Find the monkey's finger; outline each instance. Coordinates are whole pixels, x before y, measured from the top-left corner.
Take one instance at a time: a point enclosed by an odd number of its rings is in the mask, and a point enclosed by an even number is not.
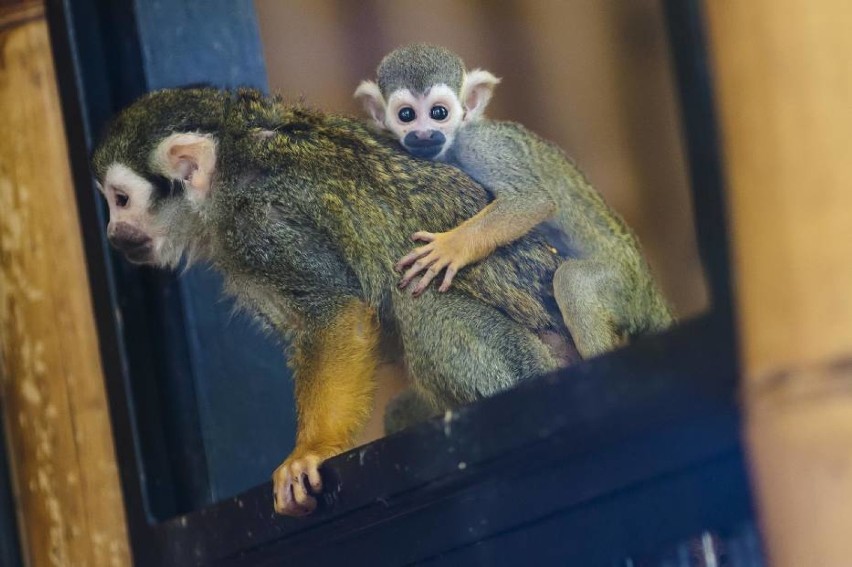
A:
[[[305,468],[307,481],[310,485],[310,487],[314,494],[321,492],[322,488],[322,480],[319,471],[320,458],[314,456],[309,456],[305,458],[306,462],[306,466]]]
[[[435,240],[436,236],[434,233],[423,231],[418,231],[412,235],[411,239],[415,241],[422,241],[431,242]]]
[[[316,499],[309,494],[305,486],[304,480],[305,478],[304,473],[300,473],[292,475],[288,495],[284,513],[291,516],[301,516],[309,514],[315,509],[317,504]]]
[[[294,516],[302,515],[303,513],[295,500],[293,492],[293,484],[288,477],[283,484],[276,487],[275,494],[275,508],[276,514]]]
[[[293,494],[296,505],[300,508],[300,511],[308,512],[313,510],[316,505],[316,500],[307,491],[303,481],[303,477],[299,477],[293,485]]]
[[[307,515],[311,513],[316,509],[317,505],[317,500],[313,497],[309,496],[306,502],[300,506],[300,510],[302,515]]]
[[[439,292],[446,292],[450,287],[454,278],[458,271],[457,267],[450,265],[447,269],[442,283],[439,288]]]
[[[309,497],[303,481],[304,473],[301,461],[296,461],[291,466],[291,474],[290,481],[293,487],[293,496],[297,504],[302,505],[308,497]]]
[[[446,266],[447,262],[443,261],[438,261],[431,265],[419,281],[412,292],[412,295],[416,297],[420,295],[437,275]]]
[[[405,288],[416,275],[434,263],[436,259],[431,254],[423,258],[416,261],[408,270],[404,275],[399,284],[399,288]]]
[[[288,504],[288,499],[291,488],[288,476],[285,467],[279,467],[273,475],[273,493],[274,505],[276,513],[281,514],[285,514]]]
[[[285,514],[287,510],[290,500],[289,496],[290,488],[290,483],[280,485],[276,484],[274,492],[274,505],[276,513],[281,514]]]
[[[283,488],[275,483],[273,491],[273,499],[275,512],[278,514],[283,514],[285,507],[283,495]]]
[[[296,495],[296,488],[297,484],[290,484],[290,493],[287,499],[285,508],[280,513],[293,517],[306,516],[315,510],[317,505],[316,499],[308,495],[301,497]]]
[[[411,252],[398,261],[395,267],[397,271],[401,271],[405,267],[415,261],[431,252],[433,248],[432,245],[427,245],[416,248]]]

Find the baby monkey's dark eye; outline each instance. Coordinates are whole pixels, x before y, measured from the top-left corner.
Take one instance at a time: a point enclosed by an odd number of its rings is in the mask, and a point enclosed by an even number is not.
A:
[[[449,113],[447,108],[441,105],[436,105],[431,108],[430,115],[432,119],[437,121],[441,121],[447,118]]]
[[[123,208],[127,206],[129,198],[126,194],[119,192],[115,192],[115,202],[118,207]]]
[[[405,107],[399,110],[398,115],[399,119],[403,122],[410,122],[414,120],[416,116],[414,110],[410,107]]]

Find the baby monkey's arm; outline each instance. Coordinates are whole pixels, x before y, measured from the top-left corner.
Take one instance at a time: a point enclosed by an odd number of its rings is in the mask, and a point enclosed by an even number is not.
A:
[[[461,268],[485,258],[498,247],[512,242],[526,234],[536,226],[551,217],[555,210],[555,202],[538,187],[518,187],[506,182],[485,183],[479,176],[474,176],[496,195],[496,199],[477,214],[452,230],[442,233],[418,232],[411,236],[413,240],[427,242],[401,259],[396,266],[399,271],[408,267],[399,284],[404,289],[418,273],[425,272],[412,291],[413,295],[419,295],[442,270],[447,269],[438,291],[444,292],[448,290],[455,276]]]

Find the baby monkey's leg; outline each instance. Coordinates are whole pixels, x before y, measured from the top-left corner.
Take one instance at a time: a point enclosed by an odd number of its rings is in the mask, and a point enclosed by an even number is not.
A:
[[[497,309],[458,293],[439,294],[428,289],[420,298],[413,298],[408,293],[395,292],[392,301],[412,380],[417,393],[439,411],[487,397],[512,386],[521,380],[550,372],[557,368],[557,362],[544,342],[530,330],[513,321]]]
[[[566,325],[571,333],[576,346],[581,356],[585,359],[613,350],[621,345],[626,338],[620,323],[627,314],[629,296],[625,291],[629,289],[628,276],[618,269],[598,260],[588,259],[566,260],[554,274],[554,295]]]

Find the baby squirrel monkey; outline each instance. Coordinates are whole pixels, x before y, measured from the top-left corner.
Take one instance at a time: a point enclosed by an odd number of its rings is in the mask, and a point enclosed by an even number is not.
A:
[[[426,271],[412,290],[418,296],[442,270],[446,272],[438,291],[447,291],[459,269],[480,260],[539,226],[558,229],[568,246],[567,258],[554,276],[554,295],[581,356],[587,358],[614,349],[629,336],[665,329],[673,322],[673,315],[653,279],[635,235],[558,147],[515,123],[485,119],[482,115],[500,79],[481,68],[467,72],[460,57],[444,48],[416,43],[393,51],[382,60],[377,71],[377,82],[363,81],[354,93],[379,129],[391,132],[408,152],[420,158],[444,161],[461,169],[491,192],[495,199],[474,216],[446,233],[414,232],[413,240],[427,242],[399,260],[397,270],[407,269],[398,285],[405,288],[419,273]]]

